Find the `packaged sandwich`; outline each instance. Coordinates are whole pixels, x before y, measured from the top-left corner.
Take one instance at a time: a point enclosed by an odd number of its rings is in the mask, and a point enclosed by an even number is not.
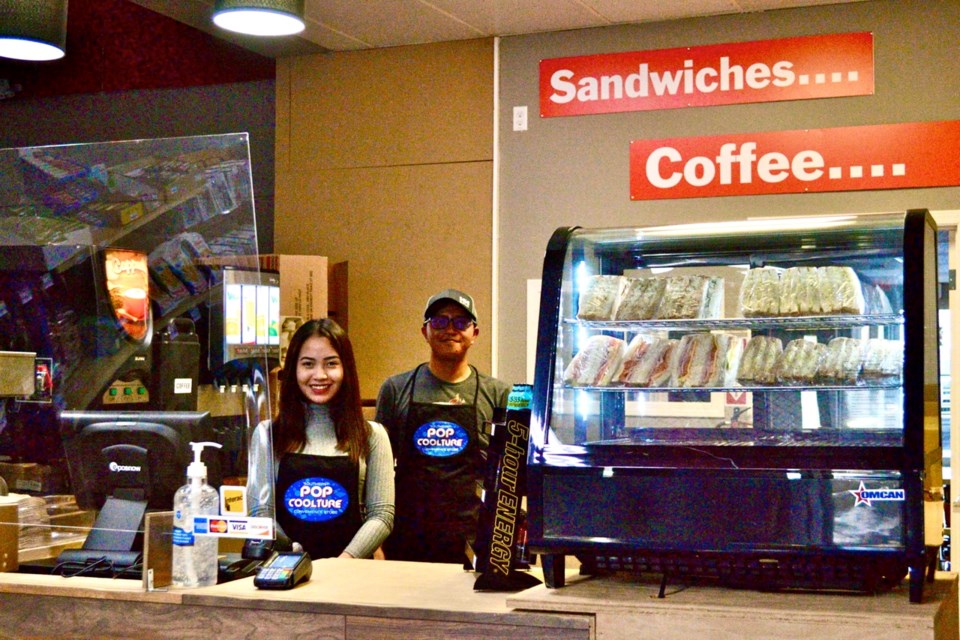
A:
[[[660,387],[669,385],[672,375],[673,352],[680,341],[661,337],[639,334],[629,343],[623,356],[620,369],[615,380],[618,384],[637,387]]]
[[[799,338],[789,342],[785,347],[777,365],[777,377],[780,382],[796,384],[810,384],[814,382],[826,351],[826,345]]]
[[[818,372],[818,377],[825,382],[844,384],[856,384],[862,365],[862,344],[860,340],[847,337],[835,337],[829,342]]]
[[[769,267],[749,269],[746,274],[740,290],[739,302],[741,314],[745,317],[774,317],[780,315],[781,277],[781,270]]]
[[[859,315],[865,312],[865,301],[860,281],[854,270],[847,266],[826,266],[818,268],[820,299],[822,313],[826,315],[843,314],[855,314]]]
[[[624,284],[616,308],[615,319],[620,321],[647,320],[655,317],[665,290],[666,280],[661,278],[624,277]]]
[[[866,340],[863,348],[862,377],[866,379],[878,379],[898,377],[901,375],[903,366],[903,343],[896,340],[875,338]]]
[[[583,320],[613,320],[621,290],[625,282],[624,277],[619,275],[595,275],[589,277],[586,285],[579,294],[577,318]]]
[[[783,272],[781,279],[780,315],[790,316],[821,315],[822,311],[820,299],[820,280],[817,267],[790,267]]]
[[[703,319],[718,318],[722,315],[723,303],[723,278],[698,275],[681,275],[667,278],[661,303],[656,317],[662,319]]]
[[[783,352],[783,346],[780,338],[760,335],[752,336],[748,342],[741,357],[736,380],[743,384],[773,385],[778,381],[776,366]]]
[[[743,339],[727,334],[701,333],[683,335],[675,351],[673,366],[672,387],[718,387],[733,386],[743,346]]]
[[[572,358],[565,371],[563,377],[564,383],[573,386],[604,386],[608,384],[619,369],[625,345],[623,340],[608,335],[592,335],[586,342],[579,352]]]

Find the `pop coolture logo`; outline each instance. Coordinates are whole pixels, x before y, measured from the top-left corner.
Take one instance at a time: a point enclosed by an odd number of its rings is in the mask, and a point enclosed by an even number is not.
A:
[[[420,426],[414,433],[414,446],[421,453],[431,457],[444,458],[458,455],[464,451],[469,443],[469,437],[466,431],[458,424],[445,421],[432,421]]]
[[[336,518],[345,513],[350,502],[349,495],[345,488],[334,480],[326,478],[306,478],[292,483],[283,496],[284,504],[288,512],[293,516],[301,520],[312,522],[325,522]]]
[[[630,196],[634,200],[911,188],[960,185],[960,121],[881,125],[653,140],[635,140],[630,143]]]
[[[861,32],[657,50],[549,59],[540,62],[540,108],[542,117],[551,117],[831,97],[872,94],[874,90],[873,38],[870,32]]]

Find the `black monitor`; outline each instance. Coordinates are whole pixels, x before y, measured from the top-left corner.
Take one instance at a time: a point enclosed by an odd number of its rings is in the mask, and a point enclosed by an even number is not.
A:
[[[79,508],[99,510],[98,517],[81,550],[70,550],[61,555],[61,561],[82,565],[106,558],[113,569],[138,562],[142,544],[143,515],[148,510],[168,511],[172,509],[174,494],[186,481],[186,470],[193,457],[190,442],[213,441],[214,435],[209,412],[114,411],[98,410],[94,411],[63,411],[60,415],[61,431],[70,479]],[[215,487],[219,484],[219,459],[214,448],[206,448],[202,454],[208,470],[208,482]]]

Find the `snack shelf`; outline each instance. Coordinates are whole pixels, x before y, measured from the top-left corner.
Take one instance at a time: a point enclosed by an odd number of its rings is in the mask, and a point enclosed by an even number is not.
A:
[[[665,319],[622,321],[590,321],[573,318],[565,318],[563,323],[593,330],[636,332],[654,330],[683,331],[690,330],[826,330],[852,328],[866,326],[879,326],[902,325],[904,321],[903,313],[893,314],[815,316],[791,316],[752,318],[692,319]]]

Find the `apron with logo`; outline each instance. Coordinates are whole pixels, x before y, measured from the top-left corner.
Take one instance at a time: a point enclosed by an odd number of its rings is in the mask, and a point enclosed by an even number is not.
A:
[[[299,542],[312,558],[337,557],[342,553],[362,524],[359,505],[359,465],[346,456],[321,456],[287,452],[281,459],[276,483],[277,507],[277,521],[291,540]]]
[[[395,525],[387,545],[388,559],[452,563],[466,563],[465,542],[475,538],[480,501],[476,493],[479,447],[476,403],[479,390],[479,373],[471,366],[477,383],[473,403],[457,405],[414,402],[414,393],[417,374],[424,365],[419,365],[411,378],[408,416],[401,436],[396,474],[396,512]]]

